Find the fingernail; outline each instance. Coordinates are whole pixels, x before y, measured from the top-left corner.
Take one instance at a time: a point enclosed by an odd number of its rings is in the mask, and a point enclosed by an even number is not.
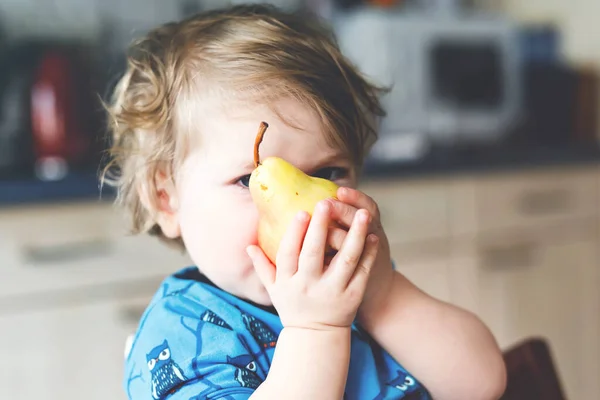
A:
[[[318,205],[320,210],[324,212],[328,211],[330,207],[330,202],[326,200],[322,201],[320,201]]]
[[[367,239],[372,243],[374,244],[378,242],[379,240],[379,238],[374,234],[370,234]]]
[[[343,187],[340,187],[338,190],[339,195],[343,196],[348,194],[348,192],[347,188]]]
[[[371,222],[371,218],[370,213],[369,213],[365,210],[360,210],[360,217],[362,222],[370,223]]]
[[[308,214],[304,211],[301,211],[296,214],[296,219],[301,222],[304,222],[307,218]]]

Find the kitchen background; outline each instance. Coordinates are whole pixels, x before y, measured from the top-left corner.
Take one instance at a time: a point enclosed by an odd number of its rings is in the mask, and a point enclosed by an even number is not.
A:
[[[504,350],[529,337],[543,337],[550,346],[562,384],[569,400],[600,398],[600,110],[598,77],[600,73],[600,3],[596,0],[361,0],[278,0],[271,3],[290,8],[304,8],[319,14],[334,27],[344,52],[373,80],[394,86],[384,100],[389,114],[381,126],[380,140],[368,160],[361,188],[378,200],[398,268],[428,293],[475,312],[490,326]],[[151,26],[229,3],[224,0],[0,0],[0,343],[0,389],[10,399],[86,399],[123,399],[122,366],[127,339],[163,276],[189,263],[186,256],[156,244],[152,238],[127,236],[126,223],[111,205],[112,191],[98,186],[98,171],[104,147],[104,116],[100,104],[124,68],[124,47]]]

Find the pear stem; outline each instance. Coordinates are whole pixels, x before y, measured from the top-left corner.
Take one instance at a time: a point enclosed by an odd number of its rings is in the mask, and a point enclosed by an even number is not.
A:
[[[254,147],[254,164],[256,168],[260,165],[259,148],[260,145],[263,139],[265,132],[269,125],[265,122],[264,121],[260,123],[259,130],[256,137]]]

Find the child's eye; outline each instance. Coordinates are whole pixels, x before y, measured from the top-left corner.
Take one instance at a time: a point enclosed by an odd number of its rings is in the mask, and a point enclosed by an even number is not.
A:
[[[240,177],[237,181],[237,184],[247,188],[249,186],[250,174]]]
[[[338,167],[328,167],[326,168],[322,168],[312,175],[315,177],[326,179],[332,181],[338,180],[344,178],[348,176],[348,171],[346,168]]]

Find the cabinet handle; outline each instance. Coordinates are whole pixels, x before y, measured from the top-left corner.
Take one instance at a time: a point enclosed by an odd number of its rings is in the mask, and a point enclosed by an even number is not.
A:
[[[518,209],[526,214],[537,215],[553,213],[563,211],[570,207],[570,199],[569,192],[563,188],[557,188],[548,190],[531,191],[522,195],[518,202]]]
[[[26,246],[23,250],[24,258],[27,263],[35,266],[48,265],[52,265],[92,258],[103,257],[110,253],[111,249],[111,242],[105,239],[96,239],[87,241],[73,242],[55,245],[34,245]]]
[[[482,261],[482,265],[489,269],[509,269],[518,267],[523,268],[529,267],[533,265],[535,261],[535,255],[536,246],[532,243],[525,242],[504,246],[491,246],[480,250],[480,254]]]

